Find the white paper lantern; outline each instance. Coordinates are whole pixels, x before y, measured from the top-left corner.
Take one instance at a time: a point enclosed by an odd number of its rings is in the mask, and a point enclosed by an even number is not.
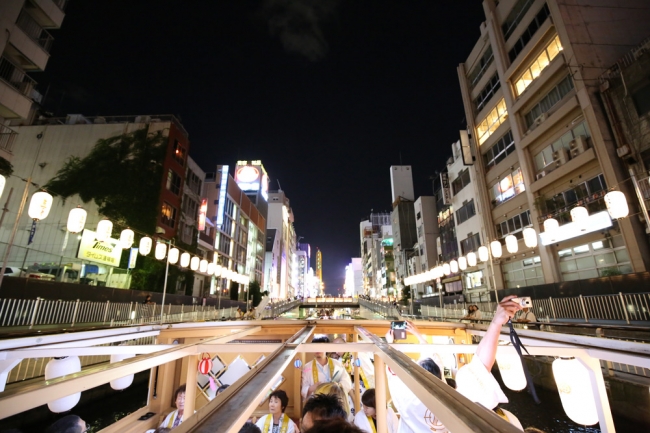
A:
[[[217,264],[218,265],[215,265],[214,273],[215,277],[221,277],[224,269],[222,266]]]
[[[78,356],[69,356],[71,357],[57,358],[53,358],[46,364],[44,375],[46,381],[59,377],[76,373],[81,372],[81,364]],[[68,411],[75,407],[80,400],[81,392],[78,392],[59,399],[54,400],[48,403],[48,406],[51,412],[60,413]]]
[[[521,361],[521,358],[516,354],[501,354],[497,353],[496,359],[504,384],[510,389],[514,391],[520,391],[527,387],[527,382]]]
[[[450,267],[451,273],[458,273],[459,268],[458,263],[456,260],[451,260],[450,263]]]
[[[202,273],[206,273],[208,264],[207,260],[203,259],[204,260],[200,260],[199,265],[199,271]]]
[[[185,252],[186,253],[181,254],[180,259],[180,266],[183,267],[187,267],[189,266],[191,257],[189,253]]]
[[[577,206],[570,210],[571,220],[576,224],[580,231],[586,231],[588,220],[589,222],[589,212],[585,207],[581,206]]]
[[[628,216],[629,212],[629,208],[624,193],[617,191],[611,191],[605,195],[604,199],[609,213],[612,219],[618,219],[623,218]]]
[[[112,389],[117,390],[122,390],[128,388],[132,383],[134,379],[134,375],[132,374],[110,381],[110,385]],[[135,354],[111,354],[110,357],[110,362],[111,364],[135,357]]]
[[[5,176],[4,176],[0,174],[0,197],[1,197],[4,190],[6,184],[6,180]]]
[[[478,256],[481,261],[481,262],[485,262],[489,260],[489,251],[487,247],[488,246],[482,246],[478,248]]]
[[[167,248],[166,244],[159,242],[156,244],[155,251],[155,258],[158,260],[163,260],[165,257],[167,252]]]
[[[462,256],[458,258],[458,265],[459,269],[463,271],[466,269],[467,269],[467,258],[463,256]]]
[[[144,237],[140,239],[139,246],[139,253],[144,256],[148,255],[151,251],[152,247],[152,239],[148,237]]]
[[[523,236],[525,245],[529,248],[536,248],[538,244],[538,240],[537,235],[535,231],[532,227],[528,227],[523,230]]]
[[[113,224],[110,220],[104,219],[98,222],[96,233],[96,239],[101,242],[105,242],[109,240],[112,234]]]
[[[498,258],[502,256],[502,244],[498,241],[492,241],[490,245],[491,252],[493,257]]]
[[[509,235],[505,237],[506,248],[508,252],[512,254],[517,253],[518,249],[518,241],[515,235]]]
[[[28,212],[29,217],[35,220],[41,220],[45,218],[49,215],[50,210],[52,206],[53,198],[50,194],[46,192],[41,191],[33,194],[29,205]]]
[[[129,249],[133,245],[134,239],[134,234],[133,230],[127,228],[127,229],[122,230],[121,234],[120,235],[120,243],[123,249]]]
[[[80,207],[75,208],[70,210],[68,217],[67,224],[67,230],[72,233],[80,233],[84,229],[87,216],[87,211]]]
[[[216,264],[211,262],[212,263],[208,263],[207,267],[207,271],[208,275],[214,275],[215,271],[217,265]]]
[[[472,267],[477,265],[477,257],[476,253],[472,252],[471,252],[467,254],[467,262],[468,266]]]
[[[448,276],[449,275],[451,274],[451,269],[450,264],[446,263],[445,262],[442,266],[444,275]]]
[[[595,403],[595,396],[592,391],[588,369],[577,359],[566,359],[558,358],[553,363],[552,367],[555,380],[562,404],[566,414],[574,422],[581,425],[595,425],[598,421],[598,416]]]
[[[199,269],[200,259],[197,257],[195,256],[191,258],[190,265],[190,269],[193,271],[195,271]]]
[[[435,273],[436,279],[437,279],[441,278],[444,274],[442,266],[437,266],[437,267],[433,269],[435,269]]]
[[[174,247],[169,250],[168,259],[169,263],[171,264],[175,264],[178,262],[180,253],[178,249]]]
[[[545,220],[543,224],[544,226],[544,232],[549,236],[551,241],[554,241],[558,231],[559,227],[559,223],[556,219],[552,218],[550,218]]]

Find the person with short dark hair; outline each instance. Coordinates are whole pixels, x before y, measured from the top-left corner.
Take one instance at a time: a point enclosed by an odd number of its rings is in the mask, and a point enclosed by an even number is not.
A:
[[[173,406],[177,409],[168,414],[160,425],[160,427],[164,427],[172,429],[176,427],[182,423],[184,415],[184,407],[186,391],[186,385],[182,385],[178,388],[177,388],[174,394]]]
[[[281,390],[276,390],[269,395],[269,414],[261,417],[256,424],[260,429],[262,433],[294,433],[297,429],[295,423],[284,413],[288,405],[289,399],[285,391]]]
[[[339,383],[344,391],[346,395],[350,394],[352,387],[351,379],[342,363],[338,360],[334,360],[328,357],[325,351],[321,352],[315,352],[313,361],[307,363],[303,366],[301,381],[301,394],[304,399],[313,394],[318,385],[322,383],[333,382]],[[329,339],[325,336],[312,339],[312,343],[329,343]]]
[[[337,419],[333,419],[331,420],[323,421],[316,424],[303,433],[330,433],[334,432],[339,433],[363,433],[363,431],[356,426],[343,420]]]
[[[345,422],[347,415],[338,397],[333,395],[318,394],[310,397],[306,402],[303,408],[301,422],[301,432],[312,427],[316,421],[328,420],[330,419],[339,418]]]
[[[221,393],[225,391],[230,385],[228,384],[223,384],[217,388],[215,396],[217,396]]]
[[[46,429],[44,433],[84,433],[87,431],[88,427],[85,421],[76,415],[66,415],[55,422]]]
[[[255,425],[254,423],[250,422],[246,422],[241,428],[238,433],[261,433],[260,428]]]
[[[355,415],[353,423],[363,431],[367,433],[372,433],[377,431],[376,409],[375,394],[375,389],[367,389],[361,397],[361,401],[363,405],[363,410],[359,412]],[[399,423],[398,419],[394,411],[389,407],[387,407],[387,429],[388,433],[396,433],[398,429]]]

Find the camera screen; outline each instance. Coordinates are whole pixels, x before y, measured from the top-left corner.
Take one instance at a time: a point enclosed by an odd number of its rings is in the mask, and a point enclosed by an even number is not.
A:
[[[394,321],[392,322],[391,323],[391,329],[400,329],[405,330],[406,328],[406,321]]]

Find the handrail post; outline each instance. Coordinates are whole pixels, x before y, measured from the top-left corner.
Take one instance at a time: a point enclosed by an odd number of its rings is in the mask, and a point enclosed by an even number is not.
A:
[[[107,300],[103,318],[102,323],[103,325],[106,321],[106,320],[110,303],[111,302]]]
[[[77,299],[75,305],[75,307],[73,313],[71,327],[74,327],[75,322],[79,306],[80,301],[81,300]]]
[[[183,319],[183,314],[184,304],[181,304],[181,313],[180,320],[182,323]]]
[[[627,309],[622,292],[619,292],[619,297],[621,301],[621,305],[625,315],[626,322],[629,326],[630,322],[629,317]]]
[[[556,314],[552,297],[549,297],[549,299],[553,316],[554,320],[554,321],[558,321],[557,320]]]
[[[32,317],[31,317],[29,329],[32,329],[34,325],[37,313],[38,308],[40,304],[41,298],[39,297],[37,297],[35,303],[34,308],[32,312]]]
[[[586,323],[589,323],[589,321],[587,313],[584,302],[583,296],[581,295],[579,295],[579,299],[583,313]]]

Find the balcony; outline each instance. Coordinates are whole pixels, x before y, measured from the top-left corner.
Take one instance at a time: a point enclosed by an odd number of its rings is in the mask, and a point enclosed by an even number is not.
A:
[[[30,96],[37,83],[15,64],[5,57],[0,57],[0,79],[27,97],[31,97]]]
[[[18,134],[13,130],[5,126],[0,124],[0,150],[3,150],[11,154],[15,139]]]
[[[31,96],[34,91],[36,82],[26,75],[24,71],[4,56],[0,58],[0,117],[11,119],[22,118],[24,119],[28,117],[32,104]]]
[[[24,31],[26,35],[30,37],[35,42],[45,51],[49,53],[54,39],[29,13],[24,10],[22,10],[16,23],[18,27]]]

